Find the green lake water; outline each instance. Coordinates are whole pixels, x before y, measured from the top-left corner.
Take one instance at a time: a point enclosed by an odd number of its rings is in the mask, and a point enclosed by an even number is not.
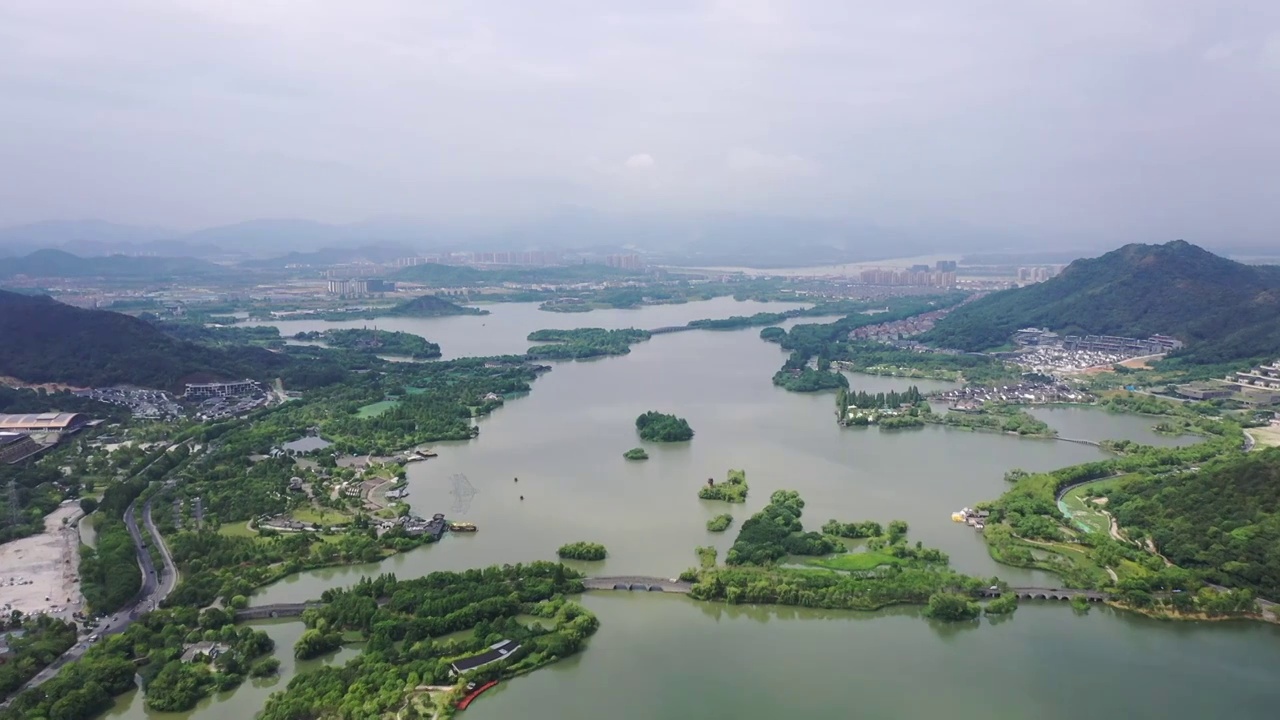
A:
[[[997,566],[973,529],[949,521],[950,512],[1002,493],[1007,469],[1046,470],[1105,457],[1091,446],[935,427],[886,432],[835,426],[833,394],[799,395],[774,388],[769,380],[786,356],[752,330],[675,333],[636,345],[628,356],[561,364],[535,382],[533,391],[482,420],[477,441],[437,444],[438,458],[409,466],[409,499],[416,512],[475,522],[480,530],[371,565],[307,572],[262,589],[253,604],[305,600],[369,574],[392,571],[404,579],[437,570],[553,558],[558,545],[575,540],[602,542],[611,554],[603,563],[578,563],[588,574],[672,576],[695,564],[694,547],[710,544],[725,552],[735,533],[707,534],[704,521],[726,509],[740,521],[764,505],[775,489],[798,489],[806,501],[804,522],[814,529],[828,519],[908,520],[911,538],[945,550],[958,570],[1025,584],[1058,584],[1053,575]],[[585,654],[499,686],[465,712],[473,720],[521,717],[541,720],[703,718],[1135,718],[1275,718],[1280,701],[1280,631],[1256,624],[1162,623],[1102,608],[1078,617],[1066,604],[1026,603],[1011,619],[960,627],[934,625],[911,610],[859,613],[728,607],[655,594],[599,593],[584,597],[603,624]],[[491,316],[347,323],[281,321],[282,332],[368,325],[417,333],[441,345],[446,356],[523,352],[527,333],[542,327],[654,327],[790,307],[722,300],[569,316],[542,312],[531,304],[490,305]],[[1150,431],[1151,420],[1083,407],[1044,418],[1072,437],[1169,441]],[[649,409],[685,416],[697,434],[691,442],[671,445],[639,442],[633,418]],[[247,685],[179,718],[251,717],[283,679],[268,687]],[[697,487],[731,468],[745,468],[752,491],[745,506],[698,501]],[[851,374],[855,390],[936,389],[947,384]],[[276,633],[286,678],[294,669],[287,622]],[[109,718],[149,718],[132,695]],[[651,460],[627,463],[621,453],[645,445]]]

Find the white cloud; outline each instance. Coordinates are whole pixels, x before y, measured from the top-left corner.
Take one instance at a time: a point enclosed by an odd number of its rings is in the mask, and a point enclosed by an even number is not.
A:
[[[625,167],[633,169],[646,169],[651,168],[657,163],[651,154],[645,153],[637,153],[628,157],[624,163]]]

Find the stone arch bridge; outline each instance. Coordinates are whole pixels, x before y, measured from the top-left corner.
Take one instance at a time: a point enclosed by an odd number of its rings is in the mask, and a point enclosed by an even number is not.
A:
[[[677,593],[686,594],[690,592],[692,584],[673,579],[643,576],[612,576],[588,578],[584,581],[584,585],[587,590],[617,590]]]
[[[1091,602],[1103,602],[1110,599],[1110,595],[1104,592],[1089,590],[1065,588],[1010,587],[1006,591],[996,590],[984,590],[981,595],[986,598],[993,598],[1000,597],[1006,592],[1014,594],[1021,600],[1046,600],[1069,601],[1077,597],[1082,597]]]

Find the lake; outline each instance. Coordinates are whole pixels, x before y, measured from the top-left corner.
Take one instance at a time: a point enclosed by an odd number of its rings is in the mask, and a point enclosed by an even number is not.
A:
[[[265,588],[251,599],[254,604],[315,599],[324,589],[384,571],[406,579],[436,570],[553,558],[559,545],[581,539],[606,544],[610,556],[602,563],[575,563],[588,574],[674,575],[696,564],[694,547],[713,544],[724,555],[740,523],[778,489],[797,489],[806,501],[804,523],[813,530],[827,520],[907,520],[911,538],[948,552],[957,570],[1023,584],[1058,584],[1055,576],[996,565],[973,529],[949,521],[951,512],[1002,493],[1006,469],[1046,470],[1106,457],[1095,447],[933,426],[896,431],[836,426],[832,393],[802,395],[779,390],[769,380],[787,355],[753,329],[659,335],[621,357],[562,363],[534,382],[533,391],[480,420],[478,440],[435,445],[440,457],[408,466],[410,501],[416,513],[474,522],[480,529],[375,564],[306,572]],[[1161,623],[1101,607],[1079,617],[1064,603],[1027,603],[1010,619],[960,627],[928,623],[914,608],[862,613],[706,605],[682,597],[600,592],[583,600],[599,615],[603,627],[581,656],[502,685],[466,711],[471,720],[506,718],[796,718],[1035,717],[1274,717],[1280,636],[1276,628],[1253,624]],[[442,345],[446,356],[522,352],[528,332],[543,327],[655,327],[788,307],[720,299],[705,302],[570,315],[540,312],[531,304],[490,304],[491,316],[367,321],[369,326],[414,332]],[[1091,407],[1045,417],[1066,436],[1158,442],[1149,418],[1115,415]],[[649,409],[686,417],[697,434],[688,444],[641,443],[635,433],[634,418]],[[696,499],[708,477],[722,479],[729,468],[745,468],[751,488],[747,504],[733,506]],[[247,686],[180,718],[248,717],[263,705],[264,691]],[[857,390],[936,389],[947,384],[872,376],[850,376]],[[285,333],[365,324],[292,321],[276,323]],[[735,515],[736,524],[724,534],[707,533],[704,521],[725,510]],[[651,460],[628,463],[621,454],[635,445],[647,448]],[[112,718],[147,718],[136,701]],[[282,637],[277,654],[289,665],[292,642]]]

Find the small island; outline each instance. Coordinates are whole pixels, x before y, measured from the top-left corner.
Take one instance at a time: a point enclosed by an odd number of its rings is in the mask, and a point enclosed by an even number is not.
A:
[[[606,548],[602,544],[580,541],[561,546],[557,551],[558,556],[563,559],[590,561],[600,561],[605,559],[607,555]]]
[[[736,470],[730,469],[727,474],[726,482],[716,485],[714,478],[709,478],[706,485],[701,488],[698,495],[700,499],[709,500],[718,500],[733,503],[745,503],[748,492],[748,487],[744,470]]]
[[[709,532],[723,532],[729,528],[733,520],[733,516],[727,513],[723,513],[707,521],[706,527]]]
[[[586,359],[598,357],[624,355],[629,353],[631,344],[648,340],[652,336],[648,331],[631,328],[610,330],[599,328],[578,328],[569,330],[555,329],[543,329],[532,332],[526,338],[531,342],[549,343],[529,348],[526,355],[536,359]]]
[[[687,421],[674,415],[661,413],[654,411],[649,411],[637,417],[635,424],[641,438],[646,441],[663,442],[676,442],[690,440],[694,436],[694,432]]]
[[[305,341],[320,341],[331,347],[385,355],[403,356],[421,360],[439,358],[442,353],[439,345],[414,334],[398,331],[355,329],[333,329],[322,331],[306,331],[295,334],[294,339]]]
[[[650,457],[642,447],[637,447],[629,450],[624,453],[624,458],[628,460],[646,460]]]

